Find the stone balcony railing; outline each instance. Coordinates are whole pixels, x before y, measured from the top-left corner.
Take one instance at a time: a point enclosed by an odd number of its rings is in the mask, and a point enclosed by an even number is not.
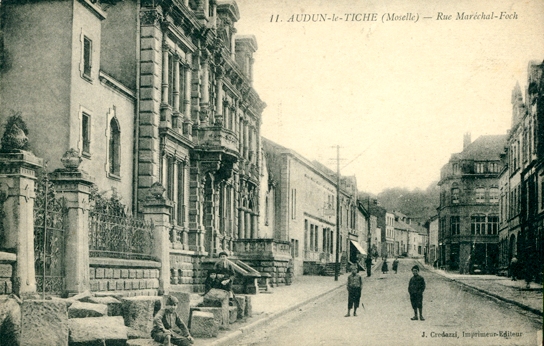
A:
[[[290,243],[287,241],[282,241],[271,239],[239,239],[234,241],[234,250],[237,256],[241,258],[248,259],[254,258],[257,259],[284,257],[290,257]]]
[[[239,145],[238,138],[234,132],[219,126],[209,126],[211,127],[206,127],[199,131],[198,140],[198,145],[207,149],[214,150],[219,150],[228,152],[234,154],[238,154]]]

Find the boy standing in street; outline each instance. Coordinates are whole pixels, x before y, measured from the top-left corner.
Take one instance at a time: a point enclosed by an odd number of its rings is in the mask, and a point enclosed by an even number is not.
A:
[[[414,317],[410,320],[418,320],[418,309],[419,311],[419,320],[423,321],[425,320],[422,315],[422,307],[423,293],[425,289],[425,280],[419,274],[419,267],[416,265],[412,267],[413,277],[410,279],[409,284],[408,291],[410,295],[410,299],[412,307],[414,311]]]
[[[357,272],[358,270],[356,265],[354,265],[351,270],[351,274],[348,278],[347,286],[348,294],[348,311],[345,317],[349,317],[352,306],[354,310],[353,316],[357,316],[356,313],[358,307],[360,303],[361,292],[363,283],[362,282],[362,278]]]

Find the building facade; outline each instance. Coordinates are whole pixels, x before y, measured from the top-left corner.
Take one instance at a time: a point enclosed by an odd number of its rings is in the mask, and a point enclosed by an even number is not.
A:
[[[261,115],[265,105],[253,87],[253,54],[257,49],[256,37],[236,35],[235,24],[240,16],[235,0],[209,1],[148,1],[86,0],[21,2],[8,0],[1,3],[3,15],[2,58],[0,82],[0,122],[12,113],[19,113],[28,125],[30,145],[36,155],[48,162],[47,171],[62,167],[60,158],[71,148],[82,158],[80,169],[89,175],[100,195],[113,197],[126,207],[123,212],[135,216],[144,215],[148,197],[162,185],[167,205],[169,237],[169,271],[165,280],[179,289],[197,290],[201,282],[201,263],[223,250],[235,255],[235,243],[242,239],[255,239],[259,237],[261,199],[259,195],[263,168],[260,135]]]
[[[542,62],[530,62],[528,68],[528,79],[525,91],[525,101],[519,83],[514,89],[512,96],[513,113],[512,118],[512,127],[509,134],[506,155],[504,155],[505,168],[502,172],[500,180],[501,184],[501,193],[500,268],[503,273],[508,273],[508,265],[515,255],[523,269],[521,274],[528,281],[542,281],[543,255],[544,173],[543,165],[544,149],[544,104],[543,93],[544,87],[543,66]]]
[[[440,188],[440,201],[438,211],[439,222],[440,264],[452,270],[457,270],[461,273],[478,272],[495,272],[498,262],[499,194],[499,174],[502,169],[501,155],[504,151],[504,147],[506,143],[506,135],[482,136],[472,142],[468,133],[464,138],[463,152],[452,154],[449,162],[441,168],[441,178],[438,184]]]

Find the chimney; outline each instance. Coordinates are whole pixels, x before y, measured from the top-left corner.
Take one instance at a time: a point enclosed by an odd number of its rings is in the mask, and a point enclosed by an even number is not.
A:
[[[468,132],[464,134],[463,141],[463,150],[467,148],[471,143],[471,134],[472,133]]]

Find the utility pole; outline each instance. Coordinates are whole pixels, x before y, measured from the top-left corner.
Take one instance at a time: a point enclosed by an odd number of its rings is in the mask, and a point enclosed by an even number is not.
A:
[[[371,227],[371,222],[370,203],[370,196],[371,195],[367,196],[367,201],[368,219],[367,217],[368,232],[367,236],[368,240],[368,252],[367,256],[371,256],[371,240],[372,236]]]
[[[337,144],[337,177],[336,192],[337,196],[336,201],[336,246],[335,267],[335,281],[338,281],[340,265],[339,261],[340,241],[340,148]]]

